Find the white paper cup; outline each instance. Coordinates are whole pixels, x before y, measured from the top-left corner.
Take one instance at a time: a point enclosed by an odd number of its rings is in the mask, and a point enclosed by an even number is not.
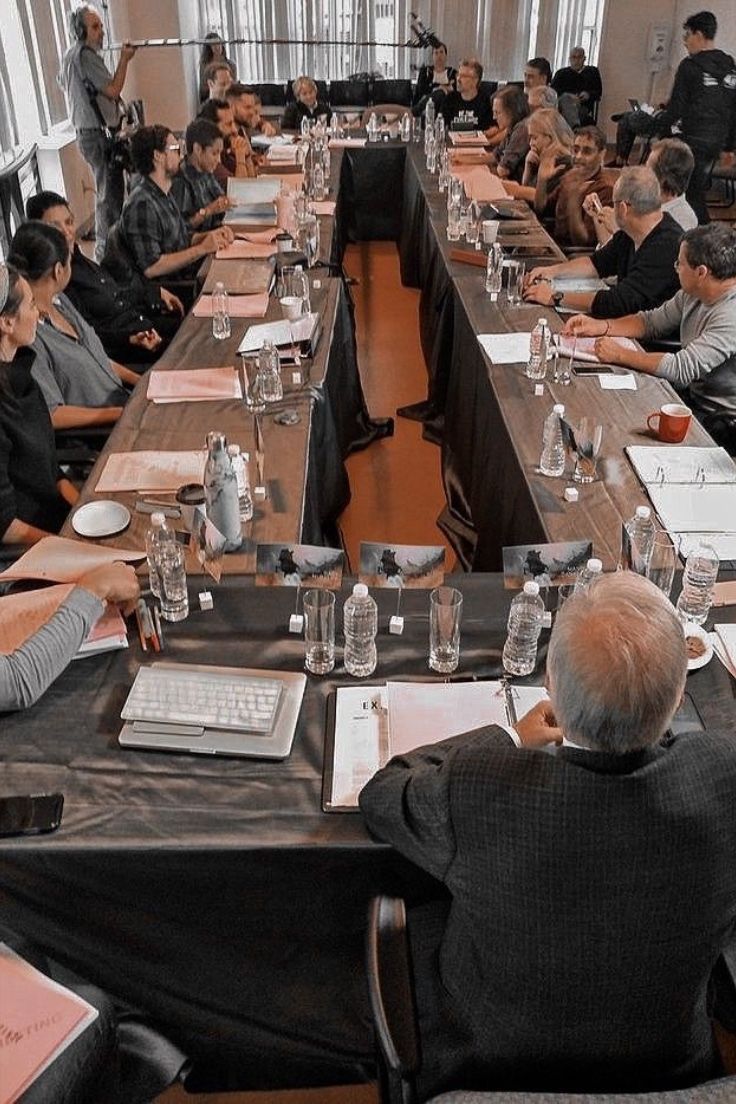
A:
[[[482,223],[482,232],[483,242],[490,245],[496,242],[499,228],[499,220],[484,220]]]
[[[283,316],[289,320],[295,320],[302,316],[303,298],[294,296],[285,296],[280,299]]]

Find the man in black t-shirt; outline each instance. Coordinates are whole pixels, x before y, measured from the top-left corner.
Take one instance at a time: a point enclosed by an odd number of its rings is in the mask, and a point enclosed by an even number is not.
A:
[[[490,97],[479,90],[483,75],[483,67],[474,57],[462,61],[456,78],[457,90],[446,92],[442,87],[431,95],[437,111],[443,115],[446,124],[450,129],[487,130],[493,123]]]
[[[682,229],[671,216],[661,211],[660,185],[652,170],[644,165],[623,170],[613,189],[613,208],[619,229],[608,243],[589,257],[579,257],[564,263],[533,269],[528,275],[524,296],[527,301],[586,312],[597,318],[616,318],[657,307],[675,294],[679,287],[676,266]],[[557,277],[576,279],[617,278],[616,286],[595,291],[561,292],[552,282]]]

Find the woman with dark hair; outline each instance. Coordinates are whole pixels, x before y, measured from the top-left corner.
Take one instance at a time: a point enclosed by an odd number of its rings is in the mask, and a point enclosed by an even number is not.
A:
[[[202,47],[199,62],[199,96],[200,102],[206,101],[209,95],[209,91],[205,74],[208,66],[214,61],[227,65],[231,72],[233,81],[237,79],[236,65],[226,56],[224,45],[221,37],[217,32],[211,31],[206,34],[205,43]]]
[[[58,467],[53,429],[44,398],[31,373],[35,355],[32,349],[38,321],[38,312],[33,293],[28,283],[13,267],[0,265],[0,542],[31,544],[49,533],[58,532],[70,508],[77,501],[78,493]]]
[[[525,159],[530,147],[526,121],[530,111],[523,90],[514,85],[507,85],[493,97],[493,112],[498,128],[506,130],[506,138],[496,149],[493,156],[492,165],[499,177],[512,179],[521,182]]]
[[[53,426],[58,429],[111,424],[118,420],[127,396],[122,384],[135,385],[139,377],[129,369],[110,360],[96,334],[63,293],[71,277],[71,263],[69,245],[63,233],[55,227],[41,222],[27,222],[18,229],[11,244],[9,260],[23,275],[29,284],[37,305],[39,323],[31,346],[35,355],[32,373],[42,392],[50,412]]]

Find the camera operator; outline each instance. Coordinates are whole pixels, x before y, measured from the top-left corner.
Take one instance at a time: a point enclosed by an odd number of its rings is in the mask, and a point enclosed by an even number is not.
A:
[[[72,123],[75,127],[80,151],[92,170],[96,189],[95,220],[96,237],[95,258],[100,263],[103,257],[109,228],[120,216],[124,199],[124,174],[121,159],[114,155],[115,137],[120,129],[124,111],[120,98],[129,63],[135,53],[135,47],[124,45],[114,74],[110,74],[100,54],[104,38],[104,27],[99,12],[92,5],[85,4],[71,12],[70,25],[73,44],[63,57],[61,79],[68,99]]]

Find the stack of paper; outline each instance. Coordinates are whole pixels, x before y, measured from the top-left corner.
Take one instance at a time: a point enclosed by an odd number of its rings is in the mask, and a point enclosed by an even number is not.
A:
[[[3,572],[3,581],[35,579],[51,582],[75,582],[84,574],[97,568],[117,561],[132,562],[145,558],[145,551],[110,547],[56,536],[47,536],[32,546],[16,561]]]
[[[321,201],[312,201],[311,208],[315,214],[325,216],[334,216],[336,205],[335,201],[329,200],[325,200]]]
[[[491,173],[487,166],[466,167],[453,165],[451,169],[452,176],[462,181],[468,198],[480,203],[502,199],[509,199],[508,195],[500,178]]]
[[[529,356],[531,332],[512,332],[510,333],[486,334],[478,334],[477,338],[484,351],[494,364],[516,364],[525,363]]]
[[[276,145],[272,144],[268,149],[266,156],[266,160],[270,163],[275,164],[296,164],[298,159],[299,151],[298,147],[293,144],[286,144]]]
[[[362,138],[352,138],[330,139],[329,144],[329,148],[361,148],[365,146],[368,140],[364,137]]]
[[[174,491],[184,484],[194,482],[201,483],[207,455],[206,450],[167,451],[140,450],[142,451],[112,453],[108,456],[105,466],[95,489],[99,493],[131,491]]]
[[[16,1101],[52,1062],[98,1017],[97,1010],[77,995],[33,968],[4,944],[0,944],[0,991],[2,995],[2,1068],[0,1094],[3,1102]]]
[[[488,140],[482,131],[472,131],[460,132],[450,131],[449,134],[450,141],[457,146],[483,146],[488,145]]]
[[[287,320],[253,325],[248,328],[237,350],[239,354],[243,353],[247,354],[257,352],[266,341],[270,341],[278,348],[290,347],[308,342],[315,343],[315,335],[318,331],[319,325],[319,314],[311,313],[293,321]]]
[[[263,317],[267,312],[269,300],[268,292],[246,295],[228,294],[228,312],[231,318],[252,318]],[[193,316],[199,318],[212,318],[213,308],[212,296],[208,294],[202,294],[194,305],[192,312]]]
[[[75,587],[71,584],[62,584],[33,591],[27,591],[0,597],[0,654],[10,655],[49,621]],[[81,645],[75,658],[128,646],[126,626],[117,608],[109,605],[91,629],[85,641]]]
[[[277,247],[274,243],[236,240],[230,244],[217,250],[216,255],[217,260],[229,260],[263,258],[269,257],[277,252]]]
[[[574,356],[575,361],[593,363],[601,363],[600,359],[595,351],[596,338],[576,338],[560,334],[558,338],[560,353],[567,358]],[[638,347],[634,341],[623,337],[614,337],[609,339],[613,341],[623,350],[637,351]]]
[[[179,402],[199,402],[242,398],[242,390],[238,376],[234,368],[222,367],[222,368],[161,371],[151,371],[148,381],[147,398],[157,404],[165,404]]]

